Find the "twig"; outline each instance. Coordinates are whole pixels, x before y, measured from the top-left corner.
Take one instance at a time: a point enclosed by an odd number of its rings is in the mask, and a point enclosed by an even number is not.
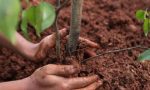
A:
[[[59,7],[56,8],[56,12],[59,13],[62,8],[64,8],[64,6],[71,0],[65,0],[63,4],[60,4],[60,2],[56,4],[60,5],[59,6]]]
[[[57,2],[57,8],[60,7],[61,3],[60,5],[60,0],[57,0],[56,4]]]
[[[142,49],[148,49],[148,47],[139,46],[138,44],[138,46],[126,48],[120,49],[116,49],[111,51],[107,51],[99,54],[94,57],[89,57],[91,58],[85,59],[83,60],[82,63],[90,60],[94,60],[92,59],[97,58],[100,56],[107,54],[121,52],[126,51],[139,48]]]
[[[56,5],[57,10],[56,11],[56,16],[54,25],[54,29],[56,33],[56,53],[58,58],[56,59],[60,59],[61,57],[60,53],[61,53],[60,39],[60,37],[58,25],[57,22],[58,24],[58,18],[60,10],[66,5],[69,0],[65,0],[63,4],[61,6],[60,0],[57,0]]]
[[[56,53],[59,60],[60,58],[60,35],[58,30],[59,30],[57,23],[57,19],[58,19],[59,12],[56,12],[56,16],[54,24],[54,29],[56,33]],[[60,7],[60,0],[57,0],[56,4],[57,2],[56,7]]]

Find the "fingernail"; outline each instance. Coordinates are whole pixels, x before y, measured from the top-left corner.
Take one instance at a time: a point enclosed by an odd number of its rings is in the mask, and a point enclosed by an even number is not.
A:
[[[96,75],[90,77],[97,81],[98,80],[98,76]]]
[[[94,76],[98,79],[99,78],[98,75],[96,75]]]
[[[64,32],[66,32],[68,30],[65,28],[61,30]]]
[[[97,81],[99,82],[97,83],[102,84],[102,81],[100,80]]]

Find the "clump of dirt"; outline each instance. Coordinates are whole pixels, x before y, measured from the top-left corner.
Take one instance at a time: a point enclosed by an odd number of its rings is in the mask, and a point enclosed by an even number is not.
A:
[[[84,3],[82,25],[82,29],[81,36],[96,42],[100,45],[100,48],[96,50],[97,54],[110,50],[114,50],[115,49],[131,47],[139,45],[146,47],[150,47],[150,36],[145,37],[143,33],[141,23],[136,20],[135,15],[135,11],[138,9],[146,9],[150,5],[150,0],[130,0],[132,1],[124,0],[85,0]],[[78,61],[81,67],[81,71],[75,76],[87,76],[95,74],[99,75],[99,78],[103,81],[103,85],[97,90],[149,90],[150,86],[150,62],[140,63],[142,62],[137,61],[137,58],[140,53],[144,51],[144,49],[137,48],[137,49],[120,52],[116,53],[106,54],[96,58],[87,61],[82,64],[80,60]],[[44,65],[51,63],[56,64],[60,64],[60,62],[56,60],[56,55],[54,49],[48,52],[46,59],[39,63],[32,62],[24,58],[10,50],[0,46],[0,81],[6,81],[20,79],[28,76],[32,74],[34,70]],[[70,21],[70,5],[67,5],[61,12],[59,20],[59,28],[69,27]],[[33,42],[37,42],[41,40],[35,36],[35,32],[30,32],[30,35]],[[53,32],[50,29],[41,34],[43,35],[41,39]],[[78,54],[81,60],[86,58],[84,52]],[[55,0],[46,0],[54,3]],[[62,62],[62,64],[66,64],[66,62]],[[31,27],[29,30],[33,30]]]

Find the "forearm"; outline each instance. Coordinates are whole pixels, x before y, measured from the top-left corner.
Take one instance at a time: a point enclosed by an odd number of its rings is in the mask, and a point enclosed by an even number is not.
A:
[[[0,83],[0,90],[30,90],[28,89],[29,87],[29,82],[28,78],[25,78],[25,79],[14,81],[6,82]]]
[[[38,44],[35,44],[28,41],[24,38],[18,33],[16,32],[15,36],[16,38],[16,42],[17,43],[13,44],[1,34],[0,35],[0,39],[1,43],[0,44],[4,46],[12,49],[15,50],[15,51],[20,53],[25,56],[30,58],[31,57],[32,58],[37,51],[38,47]]]
[[[13,47],[14,48],[23,55],[30,58],[34,57],[34,56],[38,50],[39,44],[35,44],[30,42],[24,38],[18,33],[16,33],[16,38],[17,38],[15,46],[14,44]]]

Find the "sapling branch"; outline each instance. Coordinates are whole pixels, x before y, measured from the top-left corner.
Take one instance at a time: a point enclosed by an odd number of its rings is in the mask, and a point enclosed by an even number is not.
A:
[[[56,4],[57,2],[57,8],[60,7],[60,0],[57,0]]]
[[[58,30],[59,30],[57,22],[60,10],[66,5],[69,0],[65,0],[63,4],[61,4],[60,0],[57,0],[56,5],[56,16],[55,20],[54,27],[56,34],[56,53],[59,60],[61,58],[60,53],[61,49],[60,42],[60,35]]]
[[[61,5],[60,1],[58,2],[57,0],[57,5],[58,5],[60,6],[56,8],[56,12],[58,12],[71,0],[65,0]]]
[[[130,48],[117,49],[113,50],[100,53],[97,55],[93,57],[87,58],[89,59],[85,59],[81,62],[83,63],[87,61],[92,60],[106,54],[114,53],[126,51],[139,48],[142,49],[148,49],[150,47],[146,47],[138,45],[139,46],[129,47]]]
[[[76,50],[77,45],[79,37],[81,25],[82,10],[82,8],[83,0],[71,0],[72,11],[71,14],[71,25],[69,35],[69,39],[67,45],[68,43],[67,47],[67,50],[69,54],[70,54]]]
[[[60,36],[58,30],[59,29],[57,24],[57,20],[58,18],[59,12],[56,12],[56,16],[55,20],[54,27],[56,34],[56,53],[59,60],[60,58]],[[60,0],[57,0],[56,5],[56,7],[60,7]]]

